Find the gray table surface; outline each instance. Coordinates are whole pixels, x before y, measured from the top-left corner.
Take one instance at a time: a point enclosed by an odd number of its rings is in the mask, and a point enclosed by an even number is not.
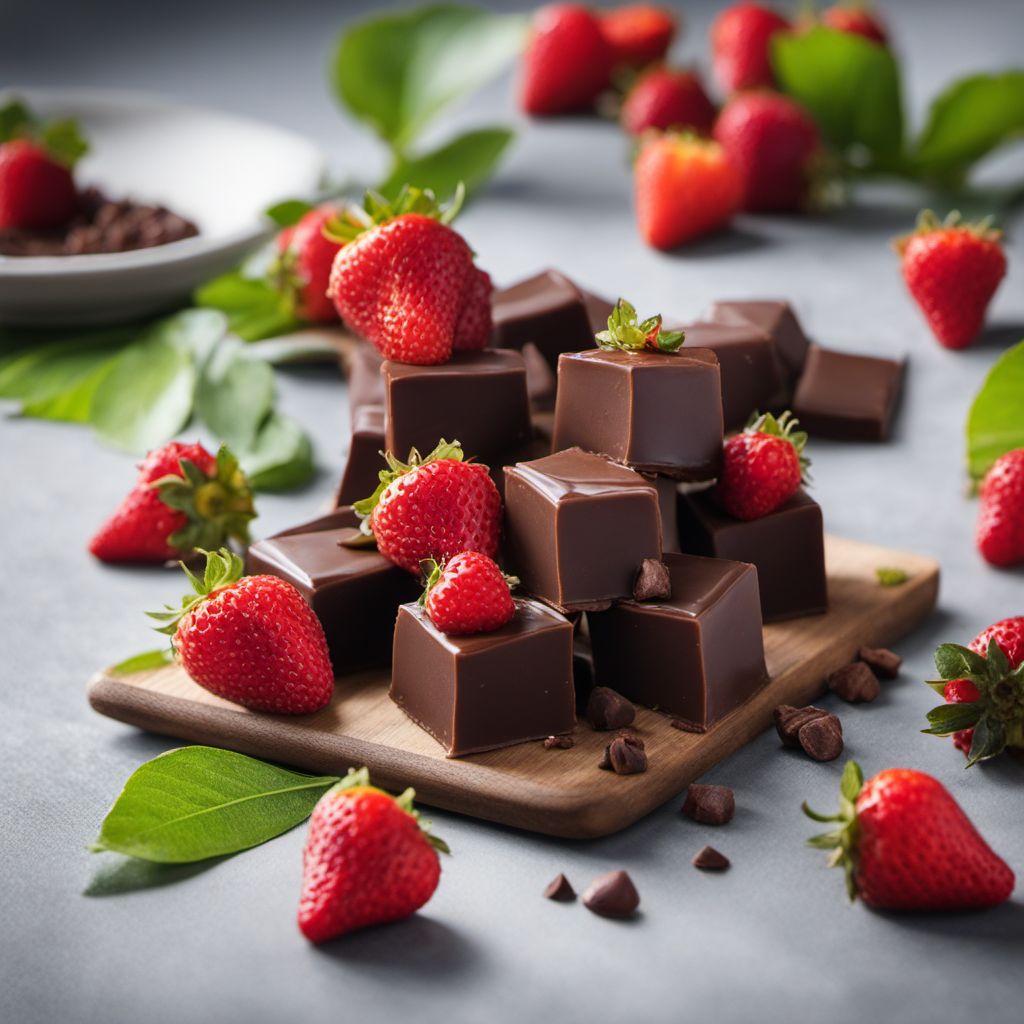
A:
[[[98,717],[84,703],[84,682],[90,671],[152,643],[142,612],[177,594],[178,584],[165,572],[116,570],[92,562],[85,541],[125,488],[132,463],[75,428],[9,419],[2,427],[2,689],[0,1019],[10,1022],[372,1020],[480,1021],[669,1019],[884,1021],[1010,1020],[1020,1017],[1023,897],[989,914],[891,917],[846,905],[840,877],[806,846],[800,800],[831,806],[842,763],[814,764],[765,735],[708,775],[736,789],[735,822],[719,831],[682,820],[676,799],[621,835],[593,843],[555,841],[441,813],[432,815],[453,849],[437,894],[421,915],[317,950],[300,939],[294,924],[304,829],[164,887],[87,899],[82,891],[111,866],[84,850],[122,783],[136,765],[175,744]],[[934,697],[921,683],[940,639],[967,640],[991,620],[1023,611],[1023,574],[986,569],[970,543],[975,507],[964,495],[962,427],[969,401],[1000,348],[1024,334],[1024,240],[1010,241],[1010,274],[996,299],[985,344],[959,355],[937,348],[905,293],[887,240],[910,225],[916,197],[884,196],[826,219],[742,218],[734,232],[666,257],[643,248],[633,228],[625,144],[610,125],[566,121],[522,127],[519,141],[497,179],[460,222],[483,264],[502,283],[553,264],[594,289],[630,295],[641,308],[694,317],[712,298],[779,295],[793,299],[808,330],[828,344],[865,352],[911,355],[912,369],[895,440],[886,446],[813,444],[815,490],[833,532],[938,556],[944,568],[941,608],[929,623],[900,645],[906,670],[871,707],[840,707],[849,749],[869,773],[897,764],[923,768],[947,784],[995,848],[1024,873],[1020,764],[1002,763],[967,772],[948,744],[917,733]],[[205,4],[169,5],[4,6],[0,62],[5,83],[136,88],[267,118],[318,138],[340,174],[375,174],[381,155],[367,135],[339,114],[324,89],[323,64],[346,5]],[[1018,65],[1024,11],[1018,3],[888,3],[905,68],[912,112],[956,73]],[[346,396],[336,373],[309,369],[280,375],[281,402],[315,435],[322,472],[304,492],[261,499],[260,532],[269,532],[321,509],[339,471],[346,442]],[[544,883],[561,870],[580,888],[597,873],[627,867],[644,898],[640,919],[621,925],[540,898]],[[444,122],[519,121],[504,80]],[[679,55],[702,60],[710,7],[694,4]],[[735,866],[724,876],[701,875],[688,861],[708,841],[729,854]],[[1022,176],[1020,149],[991,173]]]

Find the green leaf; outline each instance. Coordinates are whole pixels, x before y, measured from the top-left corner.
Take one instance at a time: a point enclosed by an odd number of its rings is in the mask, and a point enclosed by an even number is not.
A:
[[[981,717],[981,709],[977,702],[956,704],[944,704],[930,710],[927,714],[927,719],[930,724],[930,728],[922,731],[934,735],[945,735],[975,726]]]
[[[998,457],[1007,452],[1024,446],[1024,340],[1002,355],[992,368],[971,407],[966,425],[968,470],[974,479],[982,478]]]
[[[113,357],[106,359],[93,370],[77,380],[70,386],[55,394],[22,405],[21,414],[28,417],[64,422],[86,424],[91,422],[95,395],[104,379],[113,366]]]
[[[915,163],[922,174],[950,185],[961,183],[971,165],[999,146],[1024,132],[1024,71],[1011,71],[1000,74],[978,74],[956,81],[933,101],[926,125],[918,141],[914,157]]]
[[[38,132],[38,138],[52,156],[69,168],[73,166],[89,149],[88,144],[80,132],[77,122],[72,119],[61,119],[43,123]]]
[[[264,423],[251,449],[239,452],[240,461],[253,489],[259,491],[279,491],[299,486],[309,480],[314,471],[311,443],[305,433],[291,420],[274,412]]]
[[[478,188],[489,178],[515,133],[510,130],[496,127],[469,131],[431,152],[413,157],[398,157],[388,177],[377,189],[386,196],[395,195],[405,183],[432,190],[439,200],[445,200],[454,194],[461,181],[469,193]]]
[[[936,667],[942,679],[951,680],[987,674],[987,667],[984,657],[961,645],[947,643],[939,646],[936,650],[934,657]]]
[[[286,228],[294,225],[307,213],[315,208],[313,204],[301,199],[284,200],[275,204],[265,210],[265,215],[281,228]]]
[[[248,450],[255,445],[260,428],[274,407],[274,374],[268,363],[246,356],[244,343],[229,337],[223,339],[205,367],[196,389],[195,403],[196,413],[216,436],[236,450]]]
[[[33,119],[26,105],[20,99],[13,99],[0,108],[0,143],[8,141],[22,134],[33,125]]]
[[[899,568],[889,567],[877,567],[875,573],[880,585],[884,587],[892,587],[900,585],[908,580],[908,575],[905,570]]]
[[[212,280],[198,289],[193,297],[198,307],[219,310],[227,315],[229,327],[237,335],[248,341],[254,341],[286,334],[300,327],[302,323],[295,314],[293,302],[265,279],[249,277],[238,271],[233,271]]]
[[[113,666],[110,671],[115,674],[124,675],[146,670],[158,668],[174,663],[175,657],[172,649],[169,645],[162,648],[142,653],[126,659]]]
[[[142,765],[132,776],[105,819],[93,850],[108,850],[160,863],[187,863],[229,854],[258,845],[292,828],[308,817],[320,796],[339,780],[334,776],[314,777],[293,772],[227,750],[193,745],[168,752]]]
[[[1006,750],[1006,727],[1002,721],[981,717],[975,727],[970,749],[965,767],[970,767],[982,760],[986,760],[996,756]]]
[[[518,53],[524,41],[527,22],[524,17],[489,13],[481,9],[449,5],[436,5],[372,18],[347,28],[339,39],[332,64],[332,78],[336,96],[356,116],[399,151],[406,149],[435,115],[451,103],[496,77]]]

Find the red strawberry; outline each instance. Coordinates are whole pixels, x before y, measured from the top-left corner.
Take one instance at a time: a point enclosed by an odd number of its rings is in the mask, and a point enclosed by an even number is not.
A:
[[[621,112],[621,119],[624,129],[635,136],[649,129],[684,128],[703,135],[710,134],[715,118],[715,109],[704,90],[697,73],[689,70],[675,71],[664,68],[655,68],[642,75],[627,94]]]
[[[887,45],[887,35],[882,23],[877,15],[861,3],[838,4],[825,10],[821,16],[822,23],[828,27],[841,32],[858,35],[884,46]]]
[[[752,520],[769,514],[785,504],[800,488],[808,462],[803,452],[807,439],[806,433],[796,430],[798,422],[786,411],[777,419],[770,414],[755,417],[743,432],[731,437],[725,442],[723,467],[715,491],[716,498],[726,512],[737,519]]]
[[[46,229],[58,227],[68,222],[77,211],[78,197],[70,169],[56,160],[40,145],[25,139],[16,139],[0,144],[0,229]]]
[[[340,212],[335,206],[325,205],[309,211],[294,225],[283,230],[278,237],[279,258],[273,262],[270,272],[271,280],[293,298],[297,315],[302,319],[311,323],[330,323],[338,320],[338,314],[332,301],[327,294],[334,259],[341,246],[338,242],[325,236],[323,230],[325,225],[339,216]]]
[[[380,554],[415,575],[419,575],[421,562],[428,559],[443,561],[469,549],[493,557],[497,554],[501,524],[501,498],[486,466],[465,461],[459,442],[448,443],[442,440],[434,451],[424,459],[414,449],[407,463],[399,462],[391,452],[386,455],[388,468],[380,473],[380,484],[372,496],[353,505],[363,520],[363,527],[375,537]]]
[[[555,4],[540,9],[534,16],[530,38],[523,60],[520,92],[522,109],[529,114],[545,116],[581,111],[590,107],[598,96],[609,84],[612,65],[612,51],[604,36],[598,17],[587,8],[573,4]]]
[[[651,138],[643,143],[634,165],[634,182],[636,214],[641,235],[649,245],[662,249],[670,249],[686,241],[725,226],[738,208],[742,187],[738,172],[717,143],[686,135],[667,134]]]
[[[859,765],[851,760],[843,771],[839,814],[828,816],[816,814],[804,803],[804,812],[815,821],[837,823],[835,830],[809,840],[814,847],[834,850],[829,865],[844,867],[850,899],[860,896],[865,904],[882,910],[937,911],[979,909],[999,905],[1009,898],[1016,882],[1011,868],[990,848],[942,784],[924,773],[908,769],[884,770],[865,783]]]
[[[218,696],[252,709],[279,714],[306,714],[328,705],[333,694],[333,674],[324,633],[318,618],[293,585],[273,575],[245,576],[243,559],[226,549],[215,552],[208,552],[204,577],[200,579],[182,565],[196,593],[186,596],[177,610],[167,605],[166,611],[148,614],[163,624],[158,630],[172,636],[172,643],[181,664],[196,683]]]
[[[743,2],[731,6],[717,16],[711,28],[711,41],[715,76],[725,90],[732,91],[774,84],[769,43],[775,34],[790,30],[789,22],[773,10],[753,3]]]
[[[135,485],[118,508],[90,541],[89,550],[95,557],[108,562],[161,562],[190,555],[194,550],[216,548],[231,538],[248,544],[248,522],[255,517],[251,491],[237,460],[226,447],[222,447],[215,458],[200,444],[187,445],[173,442],[151,452],[141,464]]]
[[[613,66],[617,68],[640,68],[664,58],[677,31],[678,23],[675,14],[667,8],[646,4],[631,4],[600,14],[600,28],[611,50]]]
[[[977,224],[962,223],[959,213],[953,212],[941,223],[932,211],[923,211],[919,217],[916,232],[896,241],[895,246],[902,258],[902,271],[905,282],[940,344],[951,349],[964,348],[977,338],[983,326],[988,305],[1006,271],[1006,259],[1001,243],[1002,232],[991,228],[989,219]]]
[[[816,123],[796,102],[782,95],[768,92],[751,92],[734,96],[720,113],[714,129],[714,137],[721,144],[740,173],[743,183],[742,208],[752,211],[796,211],[807,205],[814,167],[820,151],[820,139]]]
[[[442,565],[431,559],[425,561],[421,567],[427,579],[422,601],[432,622],[437,629],[448,635],[463,635],[496,630],[511,620],[516,612],[510,589],[519,582],[513,577],[506,577],[492,558],[475,551],[464,551]]]
[[[447,844],[431,835],[413,807],[414,792],[410,788],[396,798],[371,785],[366,768],[352,771],[321,798],[312,812],[303,858],[303,881],[298,913],[298,927],[309,941],[319,943],[363,927],[396,921],[412,915],[431,898],[440,879],[440,864],[437,851],[448,852]]]
[[[986,474],[980,488],[980,502],[976,536],[978,551],[993,566],[1008,567],[1024,562],[1024,447],[1005,453],[996,460]]]
[[[486,348],[490,341],[492,328],[491,305],[492,281],[488,273],[475,267],[467,288],[465,301],[456,326],[454,341],[454,351],[474,351]]]

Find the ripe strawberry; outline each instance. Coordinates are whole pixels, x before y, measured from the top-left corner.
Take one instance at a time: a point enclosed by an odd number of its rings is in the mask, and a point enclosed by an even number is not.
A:
[[[278,238],[279,255],[270,268],[270,280],[294,302],[296,314],[309,323],[330,323],[338,320],[338,314],[332,301],[327,294],[334,258],[341,247],[338,242],[325,236],[323,232],[324,225],[340,216],[340,211],[332,205],[325,205],[309,211],[293,226],[283,229]]]
[[[303,879],[298,914],[298,927],[309,941],[319,943],[363,927],[396,921],[411,915],[426,903],[436,890],[440,876],[439,852],[450,852],[443,840],[433,837],[413,806],[414,791],[410,788],[396,798],[371,785],[367,769],[353,770],[321,798],[312,812],[303,858]]]
[[[510,589],[519,582],[515,577],[506,577],[492,559],[476,551],[464,551],[440,565],[433,559],[425,560],[421,567],[427,581],[421,600],[434,626],[447,635],[463,635],[496,630],[511,620],[516,612]]]
[[[723,467],[714,492],[717,500],[729,515],[742,520],[752,520],[769,514],[785,504],[800,488],[809,461],[803,454],[808,434],[795,429],[799,422],[787,411],[777,419],[770,414],[756,415],[744,431],[731,437],[725,442]]]
[[[1005,453],[996,460],[986,474],[980,488],[980,502],[976,536],[977,549],[990,564],[1001,567],[1008,567],[1024,562],[1024,447]]]
[[[751,211],[791,211],[800,209],[807,205],[812,182],[812,175],[821,147],[819,134],[815,122],[796,102],[782,95],[768,92],[751,92],[734,96],[720,113],[714,129],[714,137],[724,148],[741,175],[743,186],[742,207]]]
[[[53,159],[42,146],[24,139],[16,139],[0,145],[0,229],[46,229],[59,227],[69,221],[77,211],[78,197],[70,169]]]
[[[1001,243],[1002,232],[991,228],[989,218],[977,224],[963,223],[958,212],[953,212],[942,223],[930,209],[919,214],[916,232],[894,242],[901,257],[904,280],[940,344],[951,349],[964,348],[976,339],[983,326],[988,305],[1006,271],[1006,259]]]
[[[815,821],[837,823],[837,829],[808,841],[817,848],[834,850],[829,865],[843,867],[851,900],[859,895],[865,904],[880,909],[916,911],[966,910],[992,907],[1007,901],[1016,883],[1011,868],[990,848],[942,784],[927,774],[908,769],[888,769],[864,783],[860,766],[850,760],[842,775],[839,813],[829,816],[817,814],[804,803],[804,812]]]
[[[846,33],[858,35],[884,46],[888,45],[887,34],[881,21],[877,15],[862,3],[843,3],[826,9],[821,16],[821,22],[828,27]]]
[[[306,714],[328,705],[333,691],[333,673],[321,622],[293,585],[273,575],[244,576],[244,561],[236,554],[223,548],[218,552],[208,552],[204,576],[201,580],[182,564],[195,592],[185,597],[178,609],[167,606],[165,612],[147,613],[162,625],[157,630],[172,637],[172,645],[183,667],[197,684],[219,696],[252,709],[279,714]]]
[[[670,249],[686,241],[724,226],[738,208],[742,190],[741,177],[719,144],[687,135],[667,134],[653,137],[642,144],[634,168],[634,182],[636,213],[640,233],[647,243],[659,249]]]
[[[493,288],[490,276],[485,271],[475,268],[467,286],[466,298],[456,326],[453,345],[455,351],[470,351],[481,350],[487,347],[490,341],[492,328],[491,309],[491,295]]]
[[[434,451],[423,459],[415,449],[410,454],[408,463],[402,463],[390,452],[385,456],[388,468],[380,472],[380,484],[372,496],[354,504],[354,509],[363,519],[363,530],[374,535],[380,554],[415,575],[419,575],[421,562],[428,559],[443,561],[465,551],[476,551],[493,558],[497,553],[501,524],[501,498],[486,466],[466,461],[457,441],[450,444],[442,440]]]
[[[770,40],[775,34],[790,30],[790,23],[775,11],[754,3],[742,2],[731,6],[719,14],[712,25],[711,39],[715,77],[727,92],[762,86],[774,86],[774,81],[770,51]]]
[[[587,8],[576,4],[554,4],[540,9],[534,17],[529,41],[523,59],[520,98],[522,109],[529,114],[547,116],[581,111],[591,107],[598,95],[609,85],[612,66],[612,51],[603,33],[598,17]]]
[[[621,122],[627,132],[636,136],[649,129],[687,129],[702,135],[710,134],[715,120],[715,109],[704,90],[698,75],[692,70],[673,71],[666,68],[654,68],[641,76],[626,95],[621,112]]]
[[[215,458],[202,445],[172,442],[150,453],[140,465],[136,483],[117,509],[90,541],[89,550],[95,557],[108,562],[158,563],[190,555],[194,550],[220,547],[231,537],[248,544],[248,522],[255,517],[251,489],[234,455],[223,445]]]
[[[677,18],[671,10],[663,7],[641,3],[623,6],[600,14],[600,29],[611,50],[613,67],[618,68],[640,68],[664,58],[675,35],[678,27]]]

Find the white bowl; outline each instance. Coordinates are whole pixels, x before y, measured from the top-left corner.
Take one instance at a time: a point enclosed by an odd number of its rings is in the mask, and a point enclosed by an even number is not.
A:
[[[321,152],[305,138],[245,118],[184,106],[140,94],[97,90],[11,89],[0,95],[0,104],[15,96],[23,98],[34,112],[46,117],[77,117],[91,149],[75,170],[79,186],[98,185],[109,197],[161,203],[198,224],[199,236],[148,249],[119,253],[64,256],[0,257],[0,325],[59,326],[125,321],[181,304],[199,284],[235,265],[272,230],[262,211],[280,199],[312,196],[321,185],[325,166]]]

